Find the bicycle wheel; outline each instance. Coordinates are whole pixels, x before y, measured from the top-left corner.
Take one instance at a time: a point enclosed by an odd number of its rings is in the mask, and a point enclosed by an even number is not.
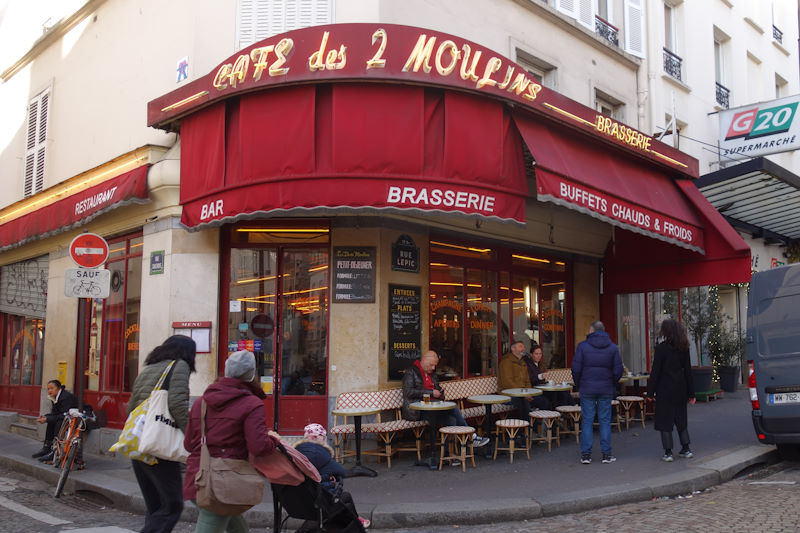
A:
[[[57,485],[55,491],[55,497],[58,498],[62,493],[70,471],[71,470],[80,445],[80,440],[72,445],[64,461]]]

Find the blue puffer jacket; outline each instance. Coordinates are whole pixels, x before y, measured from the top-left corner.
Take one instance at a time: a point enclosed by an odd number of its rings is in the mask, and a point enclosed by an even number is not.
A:
[[[324,489],[333,494],[336,492],[337,486],[341,484],[345,473],[343,466],[339,463],[333,460],[333,451],[327,444],[323,444],[309,439],[304,439],[295,443],[294,447],[306,456],[309,460],[317,469],[321,478],[321,485]]]
[[[604,331],[596,331],[589,334],[586,340],[580,343],[577,347],[572,364],[572,374],[575,383],[579,388],[581,394],[616,395],[617,385],[623,373],[623,365],[617,345],[612,342],[608,334]]]

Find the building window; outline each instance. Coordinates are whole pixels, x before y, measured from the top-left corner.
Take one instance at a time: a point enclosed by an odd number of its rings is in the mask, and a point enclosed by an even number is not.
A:
[[[775,97],[779,98],[787,96],[788,81],[781,76],[775,72]]]
[[[238,5],[236,34],[237,38],[236,46],[238,50],[271,36],[305,27],[333,23],[333,0],[239,0]]]
[[[726,109],[730,107],[730,91],[726,86],[726,54],[727,44],[730,38],[714,26],[714,50],[715,72],[716,101],[718,105]]]
[[[610,95],[598,89],[595,89],[595,109],[599,112],[620,121],[624,121],[624,103]]]
[[[28,197],[41,191],[44,187],[44,179],[47,131],[49,110],[50,89],[48,88],[30,101],[28,108],[28,114],[26,144],[24,160],[24,180],[23,197]]]
[[[594,32],[595,9],[596,10],[595,0],[556,0],[555,5],[557,10],[571,18],[573,18],[580,24]]]
[[[645,58],[644,29],[644,7],[643,0],[625,0],[624,9],[625,51],[633,55],[641,58]]]
[[[142,253],[143,239],[141,235],[134,235],[109,240],[109,258],[105,267],[111,272],[110,294],[107,299],[90,299],[88,311],[88,352],[86,356],[86,389],[92,391],[117,392],[130,392],[139,368],[139,337],[142,272]]]
[[[554,90],[556,89],[556,77],[557,67],[548,62],[535,57],[521,50],[517,49],[517,58],[516,62],[526,70],[531,77],[535,79],[544,86]]]

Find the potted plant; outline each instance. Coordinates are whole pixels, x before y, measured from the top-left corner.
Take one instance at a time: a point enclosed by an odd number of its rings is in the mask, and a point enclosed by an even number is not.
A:
[[[740,329],[721,323],[714,328],[709,340],[713,364],[720,383],[722,390],[728,392],[735,392],[738,387],[741,359],[746,346],[744,335]]]
[[[696,349],[698,364],[693,370],[694,388],[696,392],[705,392],[711,390],[713,370],[704,354],[707,346],[708,335],[712,326],[717,323],[718,315],[718,304],[707,287],[693,287],[682,290],[682,302],[681,309],[682,321]]]

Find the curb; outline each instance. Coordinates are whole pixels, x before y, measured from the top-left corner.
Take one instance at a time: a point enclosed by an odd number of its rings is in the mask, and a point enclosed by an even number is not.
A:
[[[449,525],[469,525],[528,520],[548,516],[581,512],[604,507],[650,500],[657,497],[681,495],[708,488],[730,480],[744,470],[754,465],[774,463],[780,459],[775,448],[756,445],[730,451],[708,461],[696,464],[692,469],[657,477],[645,482],[608,486],[567,493],[550,493],[537,498],[468,500],[399,504],[377,504],[369,514],[364,508],[360,514],[371,519],[374,528],[381,529]],[[78,476],[69,476],[67,490],[95,492],[110,500],[116,509],[143,515],[145,507],[138,485],[132,481],[84,469]],[[59,476],[59,470],[32,459],[14,454],[0,454],[0,465],[55,485]],[[244,513],[252,527],[271,528],[273,521],[272,501],[265,501]],[[191,501],[186,503],[180,520],[192,522],[197,520],[197,509]],[[290,526],[301,522],[292,520]]]

